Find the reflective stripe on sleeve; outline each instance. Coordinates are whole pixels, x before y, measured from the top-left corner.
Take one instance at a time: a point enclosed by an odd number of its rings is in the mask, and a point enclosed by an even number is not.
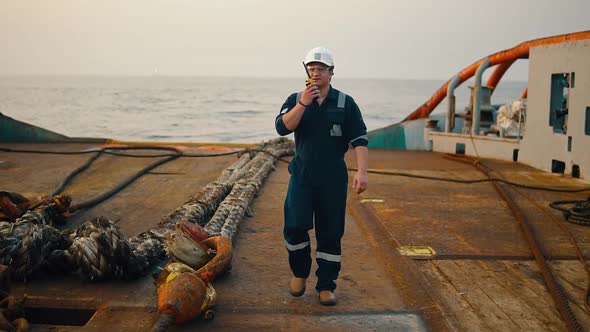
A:
[[[364,139],[368,141],[368,136],[366,135],[362,135],[358,137],[353,139],[353,140],[350,141],[350,143],[352,143],[357,140],[362,139]]]
[[[294,245],[290,244],[285,240],[285,244],[288,250],[291,251],[296,251],[305,248],[310,245],[310,242],[308,241]]]
[[[341,260],[341,255],[327,254],[329,253],[319,252],[320,251],[316,252],[316,256],[318,259],[322,259],[333,262],[340,262]]]

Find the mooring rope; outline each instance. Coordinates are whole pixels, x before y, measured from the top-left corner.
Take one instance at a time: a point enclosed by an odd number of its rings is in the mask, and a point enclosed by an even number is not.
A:
[[[238,230],[238,225],[245,215],[250,214],[249,205],[260,188],[264,180],[274,168],[274,163],[283,156],[294,154],[294,145],[291,140],[280,138],[263,143],[244,153],[214,181],[210,183],[186,203],[164,218],[156,227],[129,239],[125,238],[116,223],[104,217],[100,217],[85,223],[76,230],[59,231],[54,226],[61,223],[71,201],[60,196],[44,200],[14,222],[0,222],[0,263],[11,266],[13,279],[25,280],[40,268],[62,272],[77,271],[88,280],[123,279],[130,279],[145,275],[151,266],[166,256],[165,241],[167,233],[172,232],[179,221],[186,221],[204,225],[214,218],[217,233],[232,240]],[[64,189],[65,181],[57,188]],[[178,157],[173,155],[167,158]]]

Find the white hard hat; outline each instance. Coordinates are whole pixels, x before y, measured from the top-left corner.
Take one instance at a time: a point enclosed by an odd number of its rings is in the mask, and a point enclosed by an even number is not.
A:
[[[306,65],[312,62],[319,62],[324,64],[329,67],[333,67],[334,63],[332,53],[330,50],[324,47],[315,47],[308,52],[305,58],[304,62]]]

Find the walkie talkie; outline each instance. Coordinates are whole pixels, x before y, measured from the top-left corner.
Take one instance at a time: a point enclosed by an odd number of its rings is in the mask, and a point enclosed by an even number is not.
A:
[[[303,62],[303,65],[306,72],[308,78],[305,83],[306,86],[308,86],[313,83],[313,79],[312,79],[310,74],[305,64],[305,62]]]

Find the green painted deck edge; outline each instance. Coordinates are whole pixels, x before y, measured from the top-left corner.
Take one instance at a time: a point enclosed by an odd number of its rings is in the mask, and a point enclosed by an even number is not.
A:
[[[69,137],[29,124],[22,122],[6,116],[0,113],[0,142],[65,142],[70,141]]]
[[[395,124],[389,126],[377,129],[369,132],[368,134],[369,138],[369,142],[368,147],[371,149],[384,149],[407,150],[406,142],[405,129],[401,124]]]

